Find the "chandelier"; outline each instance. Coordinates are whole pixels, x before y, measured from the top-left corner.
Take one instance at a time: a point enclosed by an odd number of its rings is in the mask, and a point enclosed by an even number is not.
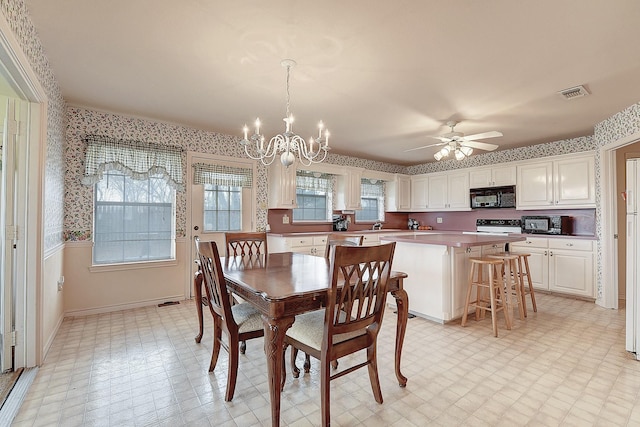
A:
[[[290,59],[281,60],[281,65],[286,68],[286,115],[284,119],[285,125],[285,131],[272,137],[266,145],[265,138],[260,132],[261,123],[259,117],[255,122],[255,130],[252,135],[248,136],[249,129],[245,123],[243,130],[245,136],[240,142],[249,158],[260,161],[266,165],[270,165],[274,160],[277,154],[280,153],[280,161],[286,168],[294,163],[296,155],[301,163],[305,166],[324,161],[330,148],[328,142],[330,134],[321,120],[318,125],[318,136],[315,140],[312,136],[308,142],[293,132],[292,127],[294,118],[290,111],[290,97],[289,84],[291,68],[297,63]]]
[[[434,158],[438,161],[442,160],[443,158],[448,157],[451,152],[453,152],[456,160],[462,160],[472,154],[473,150],[471,147],[460,145],[457,141],[452,141],[446,145],[440,150],[434,154]]]

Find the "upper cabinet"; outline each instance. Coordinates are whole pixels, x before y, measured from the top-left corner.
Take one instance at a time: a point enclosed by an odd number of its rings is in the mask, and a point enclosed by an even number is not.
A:
[[[464,210],[470,210],[469,193],[469,174],[465,171],[461,171],[430,175],[428,178],[428,185],[427,210],[432,211],[442,211],[453,210],[457,211]]]
[[[392,180],[385,183],[386,210],[392,212],[398,212],[409,211],[411,208],[411,178],[407,175],[395,174]]]
[[[411,200],[410,204],[411,208],[411,211],[418,212],[423,211],[427,211],[428,203],[428,187],[429,179],[428,175],[415,175],[411,177],[410,181]]]
[[[357,210],[361,209],[361,186],[362,170],[354,168],[347,168],[344,175],[337,175],[336,202],[336,210]]]
[[[497,166],[496,167],[472,169],[469,172],[469,188],[480,188],[498,186],[516,185],[516,166]]]
[[[573,154],[565,157],[560,157],[541,162],[525,163],[517,167],[517,176],[516,197],[517,209],[532,209],[575,208],[590,208],[595,207],[595,167],[593,154],[579,155]]]
[[[268,207],[271,209],[292,209],[297,208],[296,195],[296,168],[295,163],[288,167],[283,166],[281,162],[276,159],[268,168]]]

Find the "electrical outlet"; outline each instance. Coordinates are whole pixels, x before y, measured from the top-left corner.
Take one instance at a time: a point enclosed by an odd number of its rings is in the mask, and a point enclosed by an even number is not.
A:
[[[285,214],[282,218],[282,223],[284,224],[288,224],[290,223],[289,216]]]
[[[443,218],[441,217],[437,217],[436,221],[439,225],[440,224],[443,222]]]
[[[65,282],[64,276],[60,276],[59,281],[58,279],[57,285],[58,291],[62,291],[63,290],[64,280]]]

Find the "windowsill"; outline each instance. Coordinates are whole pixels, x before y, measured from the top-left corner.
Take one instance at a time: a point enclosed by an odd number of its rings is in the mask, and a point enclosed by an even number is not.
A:
[[[89,269],[90,272],[100,272],[121,271],[143,269],[151,268],[168,267],[179,265],[177,259],[173,259],[171,260],[146,261],[130,263],[108,264],[92,265]]]
[[[333,223],[330,221],[323,221],[325,222],[319,221],[301,221],[299,220],[294,222],[292,221],[290,225],[329,225]]]

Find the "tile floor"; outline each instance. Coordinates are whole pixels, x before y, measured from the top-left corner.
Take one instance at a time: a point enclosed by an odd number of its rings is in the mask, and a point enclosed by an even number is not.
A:
[[[502,318],[499,325],[499,338],[492,337],[490,318],[478,322],[471,320],[465,329],[456,324],[440,325],[418,318],[410,319],[404,348],[403,371],[409,379],[406,389],[397,386],[393,368],[393,345],[395,334],[395,315],[388,309],[379,341],[379,363],[384,402],[381,406],[373,400],[366,370],[360,370],[332,382],[332,422],[334,426],[602,426],[640,425],[640,365],[624,349],[624,311],[607,310],[587,302],[538,293],[538,313],[530,312],[526,321],[516,321],[512,331],[505,330]],[[260,339],[249,341],[246,356],[242,356],[234,401],[228,403],[223,400],[226,377],[226,355],[221,355],[215,373],[207,373],[211,348],[210,319],[207,323],[202,344],[195,344],[196,312],[193,300],[161,308],[155,306],[107,314],[65,319],[48,355],[14,422],[14,426],[153,426],[159,425],[228,426],[270,426],[270,416],[266,369]],[[320,424],[318,366],[314,361],[311,374],[294,380],[289,373],[282,400],[282,424],[292,426],[316,426]],[[351,361],[346,358],[340,362],[344,367]]]

